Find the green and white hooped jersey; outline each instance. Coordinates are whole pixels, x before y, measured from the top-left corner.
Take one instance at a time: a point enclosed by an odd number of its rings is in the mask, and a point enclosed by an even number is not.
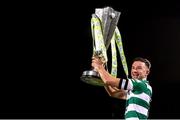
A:
[[[122,89],[127,90],[127,99],[126,104],[125,119],[128,120],[133,120],[146,119],[148,118],[148,114],[150,107],[151,98],[152,94],[152,89],[147,80],[142,80],[126,79],[122,79],[119,84],[119,88]]]

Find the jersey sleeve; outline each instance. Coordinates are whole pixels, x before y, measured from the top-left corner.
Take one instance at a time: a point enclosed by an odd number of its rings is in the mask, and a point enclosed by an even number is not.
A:
[[[144,91],[146,88],[147,90],[147,87],[146,83],[142,82],[141,80],[127,79],[121,79],[119,85],[119,89],[127,90],[131,90]]]
[[[132,79],[121,79],[119,83],[119,89],[128,90],[132,90],[133,88],[133,84],[131,80]]]

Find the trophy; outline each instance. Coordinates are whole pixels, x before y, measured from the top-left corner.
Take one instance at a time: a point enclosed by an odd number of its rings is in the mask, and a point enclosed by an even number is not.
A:
[[[116,49],[115,45],[115,38],[120,37],[120,33],[118,34],[114,34],[119,32],[117,28],[117,24],[120,16],[120,12],[114,10],[114,9],[110,7],[106,7],[104,8],[99,8],[95,9],[95,13],[93,15],[92,13],[91,24],[91,29],[93,41],[93,56],[98,57],[106,66],[105,68],[107,68],[107,61],[108,61],[107,56],[107,51],[110,45],[111,44],[115,46],[111,46],[112,54],[112,64],[114,67],[111,68],[115,68],[110,72],[116,76],[117,70],[116,52],[115,49]],[[93,70],[88,70],[84,71],[80,79],[86,83],[97,86],[103,86],[105,85],[97,71],[94,70],[96,69],[91,69]],[[121,50],[120,53],[122,53],[121,58],[121,60],[125,61],[124,52],[122,50],[122,45],[121,40],[119,43],[119,50]],[[116,43],[118,43],[118,41],[117,39]],[[127,66],[125,64],[126,68],[127,70]],[[115,56],[115,59],[113,59],[114,58]],[[123,62],[125,63],[127,62]]]

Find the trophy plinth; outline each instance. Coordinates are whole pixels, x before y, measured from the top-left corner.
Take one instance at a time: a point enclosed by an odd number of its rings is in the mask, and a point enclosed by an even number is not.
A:
[[[97,86],[104,86],[105,85],[101,78],[100,77],[99,73],[94,70],[90,70],[88,71],[84,71],[81,77],[81,80],[85,82],[86,83]]]

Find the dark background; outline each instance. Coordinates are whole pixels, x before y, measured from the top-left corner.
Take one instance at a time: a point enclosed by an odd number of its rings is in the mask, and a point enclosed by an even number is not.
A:
[[[3,118],[105,118],[123,118],[125,101],[112,98],[109,97],[103,87],[92,86],[81,81],[80,77],[83,71],[91,69],[92,41],[90,24],[91,14],[95,12],[95,8],[100,8],[110,6],[116,10],[122,12],[118,23],[118,27],[121,33],[125,53],[128,65],[130,71],[131,60],[135,57],[144,57],[150,60],[152,64],[152,69],[149,78],[150,83],[153,89],[153,93],[149,118],[180,118],[179,90],[180,80],[179,72],[180,64],[180,58],[179,54],[180,48],[180,10],[179,3],[171,1],[165,2],[150,2],[146,1],[142,2],[118,1],[105,1],[86,1],[74,3],[70,2],[64,3],[50,3],[46,2],[38,3],[14,3],[10,3],[3,9],[5,17],[3,17],[5,27],[3,28],[2,47],[1,87],[1,106],[0,117]],[[118,76],[125,76],[120,61]]]

